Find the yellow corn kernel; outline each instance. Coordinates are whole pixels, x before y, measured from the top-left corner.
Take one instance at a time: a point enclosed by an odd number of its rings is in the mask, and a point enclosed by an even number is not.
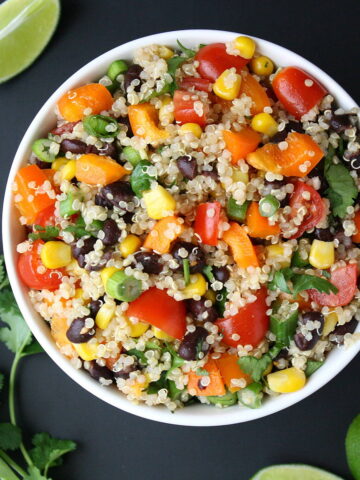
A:
[[[292,367],[272,373],[267,375],[267,379],[269,387],[272,391],[279,393],[290,393],[299,390],[305,386],[306,381],[306,377],[304,372],[294,367]]]
[[[47,241],[43,246],[40,253],[41,260],[43,264],[46,268],[53,269],[65,267],[71,263],[72,259],[71,251],[71,247],[65,243],[61,241]]]
[[[185,123],[180,127],[179,132],[184,134],[188,133],[192,133],[195,137],[200,138],[202,133],[202,129],[201,128],[198,124],[194,123]]]
[[[76,173],[76,161],[74,160],[70,160],[62,167],[61,172],[61,176],[62,180],[66,180],[70,181],[71,179],[75,177]]]
[[[234,68],[225,70],[217,79],[213,85],[213,90],[216,95],[221,98],[227,100],[233,100],[238,97],[240,91],[242,78],[241,75],[237,74]]]
[[[324,316],[324,321],[323,334],[322,332],[323,337],[325,337],[331,333],[335,328],[338,322],[338,315],[334,312],[330,312],[330,313]]]
[[[260,56],[252,59],[250,64],[252,72],[256,74],[257,75],[264,76],[268,76],[272,74],[274,70],[274,65],[270,58],[269,58],[265,56]]]
[[[239,51],[241,57],[248,59],[252,58],[255,52],[256,45],[253,39],[249,37],[245,36],[239,36],[234,40],[234,44],[235,48]]]
[[[170,48],[166,46],[162,45],[160,46],[159,47],[159,54],[160,58],[167,60],[174,56],[174,51]]]
[[[81,343],[77,344],[73,343],[72,345],[80,357],[85,361],[91,361],[96,359],[97,357],[98,359],[97,354],[98,344],[96,343]]]
[[[284,258],[279,262],[282,268],[290,266],[291,260],[291,250],[289,250],[290,254],[289,253],[288,258],[284,257],[285,253],[285,249],[283,243],[278,243],[280,244],[269,245],[265,247],[267,259],[273,259],[278,261],[280,256]]]
[[[274,118],[270,114],[266,113],[259,113],[253,117],[251,123],[251,127],[256,131],[264,134],[270,137],[276,134],[278,130],[278,125]]]
[[[101,270],[100,274],[103,284],[104,288],[106,288],[106,284],[108,280],[113,274],[119,270],[115,267],[105,267],[105,268]]]
[[[214,304],[216,301],[216,294],[213,290],[209,289],[205,292],[204,297],[209,300]]]
[[[174,340],[174,338],[167,334],[162,330],[158,328],[153,326],[152,329],[153,332],[155,337],[161,340],[167,341],[169,342]]]
[[[333,242],[328,242],[322,241],[315,239],[312,243],[310,250],[309,258],[309,262],[314,268],[321,269],[325,269],[329,268],[334,264],[335,260],[335,251]]]
[[[130,328],[130,336],[135,338],[139,337],[145,333],[148,329],[150,325],[148,323],[140,322],[135,323],[135,324],[129,321],[128,320],[128,324]]]
[[[73,259],[66,268],[66,270],[76,276],[81,277],[86,271],[85,269],[80,267],[77,261],[78,260]]]
[[[182,294],[185,299],[189,299],[194,297],[195,296],[202,296],[206,293],[207,289],[207,283],[203,275],[202,275],[198,273],[190,276],[190,283],[182,290]]]
[[[147,375],[145,373],[145,380],[143,381],[136,381],[136,383],[129,385],[130,393],[137,398],[139,398],[141,395],[142,391],[146,389],[150,383]]]
[[[75,293],[74,298],[78,299],[83,297],[83,293],[84,293],[82,288],[77,288],[76,290],[75,288]]]
[[[63,157],[58,157],[53,163],[52,161],[51,168],[54,170],[58,171],[64,167],[69,161],[67,158]]]
[[[131,234],[121,241],[119,248],[121,254],[123,258],[125,258],[134,253],[139,249],[141,245],[141,241],[139,237],[135,235]]]
[[[249,182],[249,176],[248,172],[243,172],[238,168],[233,168],[232,174],[232,178],[233,182],[242,182],[246,184],[250,183]]]
[[[176,201],[172,196],[165,188],[160,185],[156,185],[156,187],[143,193],[143,198],[147,212],[149,217],[156,220],[172,215],[176,207]]]
[[[171,97],[167,96],[165,96],[162,101],[161,106],[159,110],[159,118],[161,125],[165,126],[170,124],[174,122],[174,106]]]
[[[104,303],[100,308],[97,313],[95,318],[95,322],[97,326],[101,329],[106,329],[113,318],[115,314],[116,308],[117,307],[113,304]]]

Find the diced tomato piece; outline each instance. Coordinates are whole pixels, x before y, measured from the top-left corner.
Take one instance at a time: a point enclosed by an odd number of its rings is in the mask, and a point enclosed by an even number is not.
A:
[[[173,100],[174,104],[174,115],[176,122],[180,124],[189,123],[195,123],[201,126],[205,126],[206,122],[207,116],[209,109],[208,105],[201,101],[198,96],[194,93],[189,92],[185,90],[176,90],[174,94]],[[196,112],[195,102],[200,102],[202,106],[201,111]]]
[[[32,250],[26,252],[19,255],[18,262],[18,269],[19,275],[24,284],[30,288],[36,289],[41,290],[39,289],[55,290],[59,287],[62,280],[63,275],[65,275],[65,270],[61,268],[57,269],[48,269],[43,266],[39,252],[39,247],[45,243],[41,239],[34,242]]]
[[[221,215],[221,204],[218,202],[207,203],[199,204],[196,211],[196,215],[195,219],[194,230],[200,237],[202,242],[207,245],[216,246],[218,242],[219,230],[219,226]]]
[[[224,71],[230,68],[235,68],[238,73],[240,72],[249,61],[238,55],[231,55],[226,52],[226,45],[223,43],[214,43],[203,47],[196,53],[195,60],[199,61],[198,71],[202,77],[214,82]]]
[[[55,218],[55,205],[50,205],[50,206],[40,212],[39,213],[36,217],[34,223],[34,225],[39,225],[43,227],[50,226],[55,226],[56,223]]]
[[[308,290],[309,295],[312,301],[315,301],[318,305],[331,307],[344,306],[350,303],[354,297],[357,287],[357,266],[354,264],[348,264],[348,265],[335,269],[331,274],[330,282],[338,288],[338,293],[334,293],[326,294],[314,289]]]
[[[208,79],[196,77],[186,77],[181,81],[180,85],[180,89],[185,90],[193,90],[209,92],[211,91],[211,83]]]
[[[266,304],[267,291],[265,287],[262,287],[256,294],[256,299],[253,303],[249,303],[240,309],[236,315],[219,319],[214,323],[219,327],[219,331],[223,334],[223,342],[228,345],[234,347],[238,345],[251,345],[255,347],[263,340],[269,327],[269,318],[266,312],[268,308]]]
[[[129,318],[134,317],[140,321],[148,323],[162,330],[169,335],[180,340],[183,338],[186,330],[186,310],[184,302],[175,300],[174,298],[169,296],[166,292],[155,287],[152,287],[141,294],[137,299],[130,303],[126,314]]]
[[[296,181],[294,184],[294,191],[291,196],[290,200],[291,214],[292,217],[296,217],[300,208],[304,206],[307,208],[307,212],[301,224],[299,225],[297,233],[291,237],[293,239],[302,236],[304,232],[316,226],[325,215],[325,205],[319,193],[312,187],[300,181]],[[302,195],[307,191],[310,195],[310,199],[305,199]]]
[[[327,91],[315,78],[299,68],[290,66],[283,69],[275,76],[272,86],[277,97],[288,112],[298,119],[299,119],[321,101],[322,98],[326,95]]]

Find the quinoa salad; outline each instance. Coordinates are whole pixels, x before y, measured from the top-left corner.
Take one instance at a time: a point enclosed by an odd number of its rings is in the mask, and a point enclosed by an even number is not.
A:
[[[133,58],[113,61],[102,78],[70,90],[56,104],[57,124],[32,144],[32,153],[15,178],[12,195],[27,236],[18,246],[18,274],[25,285],[34,307],[48,325],[57,348],[78,369],[84,369],[104,387],[114,386],[132,402],[166,406],[172,411],[194,403],[259,408],[266,397],[300,391],[333,348],[345,348],[358,340],[360,243],[359,177],[360,157],[359,110],[343,111],[318,80],[296,66],[278,65],[259,51],[253,39],[241,35],[230,42],[193,46],[150,45],[135,51]]]

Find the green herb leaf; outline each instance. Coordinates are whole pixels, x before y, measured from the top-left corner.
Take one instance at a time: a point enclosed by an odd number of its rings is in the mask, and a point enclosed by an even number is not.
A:
[[[10,423],[0,423],[0,449],[5,450],[14,450],[18,449],[22,441],[22,437],[20,428]]]
[[[176,71],[187,59],[186,57],[176,56],[174,56],[167,60],[168,69],[168,73],[175,79],[175,75]]]
[[[293,286],[294,288],[293,295],[295,298],[300,291],[311,289],[315,289],[322,293],[327,293],[325,294],[333,293],[337,294],[338,288],[327,280],[313,275],[303,274],[295,274],[292,279]]]
[[[43,349],[36,339],[32,339],[31,343],[25,347],[23,351],[23,355],[29,356],[30,355],[42,353],[45,351]]]
[[[180,49],[184,55],[186,55],[187,58],[191,58],[195,56],[196,52],[193,50],[186,47],[178,40],[177,39],[177,43]]]
[[[291,269],[289,268],[283,268],[283,269],[276,271],[272,280],[268,283],[268,287],[269,289],[274,291],[278,289],[286,293],[291,293],[291,292],[287,284],[287,281],[292,277],[293,273]]]
[[[201,376],[209,376],[209,372],[205,369],[199,368],[197,368],[196,373],[196,375]]]
[[[0,341],[4,342],[9,349],[14,353],[20,352],[23,348],[31,342],[31,333],[21,314],[11,290],[7,289],[0,292],[0,319],[8,325],[0,328]]]
[[[1,392],[4,386],[5,381],[5,377],[4,375],[0,373],[0,390]]]
[[[272,361],[270,355],[266,354],[259,359],[252,356],[246,356],[239,358],[238,362],[241,368],[244,372],[252,377],[255,382],[259,382],[262,378],[264,373],[271,363]]]
[[[216,294],[216,298],[215,307],[217,310],[220,316],[222,316],[224,315],[225,307],[227,300],[228,292],[225,286],[221,291]]]
[[[263,384],[255,382],[242,389],[237,392],[238,398],[241,404],[249,408],[254,409],[261,407],[263,395]]]
[[[352,422],[347,432],[345,443],[346,453],[348,465],[351,472],[355,479],[356,480],[360,480],[360,414],[355,417],[355,418]]]
[[[156,176],[150,175],[149,176],[148,169],[154,165],[145,160],[141,160],[137,165],[132,172],[130,177],[131,187],[134,192],[136,196],[141,198],[144,191],[150,190],[152,181],[156,180]]]
[[[151,99],[165,94],[168,93],[170,93],[172,82],[170,83],[165,83],[162,89],[158,91],[155,89],[140,102],[141,103],[149,102]]]
[[[36,232],[30,233],[29,232],[28,238],[34,241],[40,239],[48,241],[58,237],[60,231],[58,227],[52,226],[48,226],[34,225],[33,227],[35,231]]]
[[[19,477],[15,475],[13,471],[1,457],[0,459],[0,479],[3,480],[19,480]]]
[[[87,227],[84,220],[81,216],[76,219],[75,224],[67,226],[64,230],[66,232],[72,233],[76,239],[81,238],[85,236],[90,236],[97,237],[98,232],[102,227],[104,222],[95,220],[89,225]]]
[[[189,259],[183,259],[183,272],[185,284],[185,286],[189,285],[190,281],[190,266]]]
[[[324,363],[325,362],[321,361],[308,360],[305,371],[306,378],[310,376],[324,364]]]
[[[24,478],[24,480],[50,480],[52,479],[43,476],[38,468],[33,466],[30,466],[28,470],[28,476],[27,474]]]
[[[0,290],[4,288],[9,285],[9,280],[7,276],[5,267],[4,256],[2,255],[0,255]]]
[[[129,355],[134,356],[139,360],[142,365],[147,365],[147,359],[143,351],[140,351],[136,349],[131,349],[126,353]]]
[[[326,191],[326,195],[330,201],[332,211],[334,215],[343,218],[346,216],[346,211],[349,206],[353,206],[355,200],[358,194],[358,190],[354,180],[349,171],[343,164],[333,164],[331,160],[326,159],[325,168],[325,177],[330,187]]]
[[[168,389],[167,376],[167,372],[163,371],[161,374],[159,381],[151,382],[146,390],[148,394],[155,394],[159,392],[159,390],[164,389]]]
[[[304,268],[309,266],[308,258],[308,254],[306,257],[307,258],[303,258],[299,250],[296,250],[292,256],[291,261],[291,267],[293,267]]]
[[[297,327],[298,317],[298,310],[296,310],[286,318],[281,317],[277,314],[271,315],[270,320],[270,331],[276,335],[276,341],[284,346],[288,346],[291,340],[294,336]]]
[[[32,460],[35,466],[42,471],[43,469],[45,476],[49,468],[61,465],[62,463],[62,456],[76,449],[76,443],[69,440],[56,439],[45,433],[38,433],[33,437],[32,441],[34,448],[29,452]]]

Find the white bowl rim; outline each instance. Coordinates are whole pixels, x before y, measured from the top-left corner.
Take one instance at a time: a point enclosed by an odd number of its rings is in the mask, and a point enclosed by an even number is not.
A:
[[[30,124],[16,152],[9,175],[4,198],[2,226],[5,261],[12,289],[22,314],[34,335],[52,360],[72,379],[90,393],[119,409],[143,418],[170,424],[188,426],[216,426],[234,424],[261,418],[284,409],[304,399],[319,389],[333,378],[353,359],[360,349],[360,341],[348,349],[335,353],[337,360],[332,359],[333,352],[327,359],[325,365],[312,376],[305,387],[297,392],[268,399],[261,408],[256,410],[234,407],[219,409],[203,405],[187,407],[178,411],[173,414],[163,407],[149,407],[145,405],[136,405],[130,402],[116,389],[104,388],[84,371],[76,369],[57,349],[44,322],[32,307],[24,287],[19,280],[16,270],[16,251],[13,232],[12,195],[11,188],[16,172],[28,153],[32,141],[36,138],[35,132],[40,130],[47,113],[53,110],[54,106],[61,95],[71,88],[94,78],[89,78],[89,72],[93,70],[101,63],[107,64],[116,59],[128,57],[130,52],[140,47],[153,43],[174,45],[178,38],[186,45],[196,45],[200,43],[227,42],[241,33],[218,30],[202,29],[191,29],[165,32],[144,37],[128,42],[104,53],[85,65],[66,80],[48,99]],[[317,66],[295,53],[283,47],[268,41],[253,37],[263,53],[284,58],[291,58],[292,64],[297,64],[319,79],[338,100],[340,105],[347,109],[357,106],[355,102],[339,84]]]

